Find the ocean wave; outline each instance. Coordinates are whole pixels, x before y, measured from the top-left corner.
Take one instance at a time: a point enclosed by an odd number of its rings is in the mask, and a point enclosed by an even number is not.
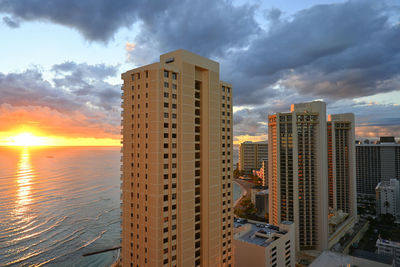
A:
[[[103,236],[105,232],[106,234],[107,230],[103,230],[100,234],[91,240],[88,241],[83,245],[77,249],[77,251],[88,246]]]

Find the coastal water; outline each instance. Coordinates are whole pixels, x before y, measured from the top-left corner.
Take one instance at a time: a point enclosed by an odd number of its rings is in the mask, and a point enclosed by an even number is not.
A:
[[[95,147],[69,147],[47,148],[0,147],[0,266],[109,266],[117,257],[118,251],[114,251],[86,257],[82,254],[119,246],[120,242],[120,169],[120,157],[119,148]],[[241,196],[241,187],[233,183],[233,197],[234,201]]]
[[[81,256],[86,253],[119,246],[120,242],[120,184],[119,175],[120,157],[119,148],[93,147],[42,148],[0,147],[0,266],[103,266],[107,266],[115,260],[118,252],[114,251],[86,257]]]
[[[242,188],[235,182],[233,182],[233,202],[234,204],[239,197],[240,197],[243,192],[242,193]]]

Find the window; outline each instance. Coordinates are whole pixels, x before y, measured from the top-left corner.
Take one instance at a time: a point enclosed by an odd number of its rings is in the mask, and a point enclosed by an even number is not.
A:
[[[168,133],[164,133],[164,138],[168,138]]]
[[[164,103],[164,107],[167,108],[169,107],[169,104],[168,103]]]
[[[169,72],[165,70],[164,71],[164,77],[167,78],[169,77]]]
[[[177,73],[172,73],[172,79],[175,80],[177,79]]]
[[[131,76],[133,82],[135,79],[135,75],[133,74]]]
[[[148,71],[145,71],[146,78],[148,78]],[[147,84],[147,83],[146,82],[146,84]]]
[[[176,94],[172,94],[172,98],[175,99],[177,99],[177,95]]]
[[[169,114],[168,113],[164,113],[164,118],[168,118],[169,116]]]
[[[164,164],[164,169],[168,169],[168,164]]]
[[[164,92],[164,97],[169,97],[169,93],[168,92]]]
[[[168,82],[164,82],[164,86],[165,88],[169,88],[169,83]]]
[[[175,109],[177,108],[177,104],[172,104],[172,108]]]
[[[172,118],[176,118],[175,119],[177,118],[177,114],[172,114]]]
[[[177,85],[176,84],[172,84],[172,89],[177,89]]]
[[[138,79],[140,79],[140,73],[138,73]]]
[[[169,127],[168,123],[164,123],[164,128],[168,128]]]

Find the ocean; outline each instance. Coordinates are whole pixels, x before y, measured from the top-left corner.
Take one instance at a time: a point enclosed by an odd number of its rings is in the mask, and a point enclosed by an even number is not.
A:
[[[86,257],[81,256],[86,253],[119,246],[120,238],[120,148],[98,147],[28,147],[0,147],[0,266],[101,266],[109,266],[118,257],[118,250]]]
[[[98,267],[109,266],[118,256],[118,250],[95,255],[83,257],[83,254],[119,246],[120,238],[120,148],[109,147],[0,147],[0,266],[94,266]],[[241,195],[241,188],[233,182],[234,201]]]

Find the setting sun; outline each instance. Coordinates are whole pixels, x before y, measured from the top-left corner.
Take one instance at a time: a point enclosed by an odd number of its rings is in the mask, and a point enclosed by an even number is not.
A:
[[[44,137],[42,137],[36,136],[31,133],[27,132],[25,132],[14,136],[10,137],[11,141],[8,145],[15,146],[40,146],[47,145],[47,143]]]

